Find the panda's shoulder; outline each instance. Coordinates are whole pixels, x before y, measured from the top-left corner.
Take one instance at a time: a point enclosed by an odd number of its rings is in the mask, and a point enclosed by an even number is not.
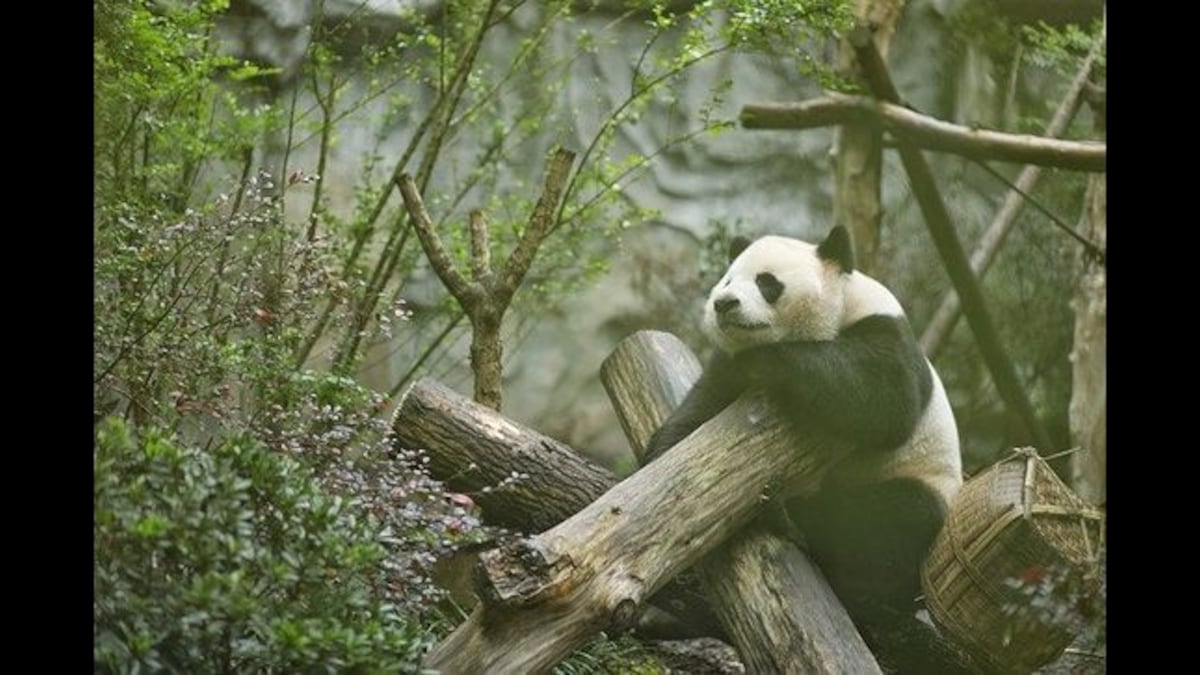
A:
[[[889,289],[877,280],[858,271],[854,271],[846,282],[843,327],[853,325],[868,317],[876,315],[896,318],[903,322],[907,321],[906,315],[899,301]]]

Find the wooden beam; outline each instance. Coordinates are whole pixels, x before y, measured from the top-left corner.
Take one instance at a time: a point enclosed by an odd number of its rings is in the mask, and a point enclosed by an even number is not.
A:
[[[1014,134],[953,124],[916,112],[895,102],[881,101],[869,97],[830,94],[821,98],[797,103],[765,103],[744,105],[740,114],[741,124],[748,129],[779,129],[802,130],[855,122],[876,122],[900,141],[927,150],[947,152],[979,160],[1012,162],[1092,172],[1104,172],[1106,164],[1106,146],[1104,142],[1064,140],[1026,134]]]

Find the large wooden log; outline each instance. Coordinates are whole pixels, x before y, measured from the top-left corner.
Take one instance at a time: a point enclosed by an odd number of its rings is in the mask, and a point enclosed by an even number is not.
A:
[[[825,470],[845,454],[846,448],[813,440],[798,449],[761,395],[747,394],[642,470],[622,481],[570,519],[545,532],[481,554],[477,578],[481,602],[467,620],[428,654],[426,666],[448,673],[543,673],[598,631],[627,629],[642,603],[679,572],[691,566],[750,522],[765,500],[781,498],[788,492],[815,488]]]
[[[508,419],[491,409],[473,402],[435,380],[425,378],[414,383],[405,394],[397,409],[392,422],[396,445],[403,448],[427,450],[429,473],[455,490],[470,494],[486,515],[489,523],[525,532],[539,532],[550,528],[586,506],[619,481],[613,473],[589,461],[564,444]],[[505,482],[514,475],[523,476],[519,480]],[[503,488],[485,490],[503,484]]]
[[[876,661],[823,576],[796,545],[759,525],[752,525],[701,560],[696,567],[719,618],[735,643],[749,673],[879,673]],[[632,447],[639,459],[650,437],[683,398],[700,373],[701,366],[689,349],[673,335],[644,330],[625,339],[601,366],[602,380]],[[746,449],[732,445],[725,450],[733,456],[741,455]]]
[[[429,474],[456,491],[470,494],[483,513],[485,522],[524,533],[544,532],[583,509],[619,482],[617,475],[591,462],[566,445],[537,432],[467,398],[436,381],[426,378],[413,383],[399,404],[392,421],[396,447],[427,450]],[[723,636],[723,631],[704,598],[695,578],[688,584],[670,582],[650,599],[653,604],[679,618],[679,636]],[[515,473],[522,478],[510,480]]]

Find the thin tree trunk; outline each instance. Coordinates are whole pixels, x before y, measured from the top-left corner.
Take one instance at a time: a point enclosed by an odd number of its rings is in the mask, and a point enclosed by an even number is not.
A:
[[[1018,415],[1034,445],[1043,453],[1053,450],[1052,441],[1040,422],[1008,356],[1000,343],[978,282],[972,272],[947,210],[938,190],[931,170],[920,149],[906,142],[899,142],[898,151],[931,236],[950,278],[962,300],[964,312],[998,392],[1008,408]],[[850,35],[873,92],[879,99],[896,104],[900,98],[886,66],[876,51],[868,31],[858,27]]]
[[[1069,408],[1069,422],[1072,444],[1081,448],[1071,458],[1071,471],[1074,488],[1082,497],[1095,504],[1104,504],[1106,496],[1106,267],[1085,256],[1081,256],[1081,275],[1073,305],[1076,315],[1073,349],[1071,359],[1073,366],[1072,393]],[[1094,174],[1089,179],[1082,227],[1084,235],[1103,246],[1106,240],[1106,178],[1104,174]]]
[[[882,211],[881,180],[883,148],[881,127],[870,120],[850,120],[838,128],[835,174],[834,207],[834,222],[846,226],[852,234],[858,267],[867,274],[875,274]],[[877,28],[873,36],[878,52],[886,58],[892,35],[904,5],[904,0],[855,0],[854,15],[859,22],[869,23]],[[844,37],[839,44],[837,67],[840,74],[862,82],[862,73],[854,54],[853,46]]]

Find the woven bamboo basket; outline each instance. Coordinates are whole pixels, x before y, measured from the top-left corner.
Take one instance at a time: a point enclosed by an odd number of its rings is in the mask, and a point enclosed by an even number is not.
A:
[[[1104,537],[1103,515],[1072,492],[1032,449],[1020,449],[966,482],[951,507],[948,519],[938,536],[922,569],[922,584],[928,610],[937,625],[982,666],[999,673],[1029,673],[1059,657],[1075,637],[1065,626],[1015,619],[1005,606],[1021,604],[1022,597],[1007,582],[1030,569],[1047,569],[1061,565],[1094,565]]]

